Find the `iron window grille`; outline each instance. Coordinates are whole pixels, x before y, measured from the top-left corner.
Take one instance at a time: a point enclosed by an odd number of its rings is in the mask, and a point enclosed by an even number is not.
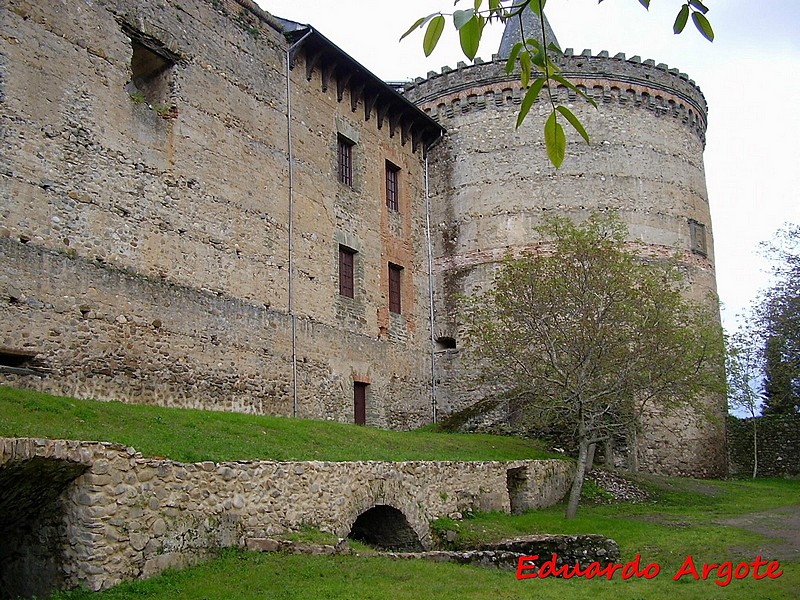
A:
[[[395,211],[399,211],[399,168],[390,162],[386,160],[386,204],[389,209]]]
[[[352,166],[353,154],[353,142],[340,135],[338,138],[338,177],[340,182],[351,187],[353,184],[353,170]]]

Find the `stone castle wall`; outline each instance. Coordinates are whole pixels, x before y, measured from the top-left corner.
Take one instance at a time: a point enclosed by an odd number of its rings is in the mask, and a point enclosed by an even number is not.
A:
[[[135,273],[0,238],[0,249],[9,262],[0,275],[0,283],[14,300],[0,304],[0,314],[8,331],[24,340],[35,340],[37,349],[48,357],[52,372],[37,382],[38,389],[65,396],[115,399],[129,402],[266,414],[291,414],[291,322],[285,313],[228,296],[211,294],[189,287],[155,281]],[[344,338],[354,351],[392,367],[406,381],[405,398],[416,398],[403,408],[389,403],[367,402],[367,423],[400,429],[426,420],[428,413],[427,381],[406,360],[404,347],[346,333],[327,325],[301,320],[297,329],[300,367],[298,415],[311,418],[328,417],[347,422],[352,419],[352,406],[341,399],[351,393],[351,357],[340,355],[338,349]],[[390,382],[375,377],[370,387],[375,399],[394,393]],[[355,365],[359,373],[371,374],[371,363],[364,359]],[[19,383],[30,386],[30,377]]]
[[[0,531],[5,539],[0,570],[0,581],[10,585],[29,580],[28,574],[41,574],[41,585],[84,586],[94,590],[104,589],[125,580],[151,576],[165,569],[195,563],[219,547],[247,545],[251,541],[310,526],[345,537],[360,514],[376,506],[390,506],[402,513],[424,548],[431,545],[429,522],[436,518],[476,510],[509,512],[549,506],[562,498],[569,486],[572,467],[567,461],[457,462],[282,462],[266,461],[184,464],[169,460],[143,457],[133,449],[107,443],[25,439],[0,439],[0,479],[6,491],[0,500]]]
[[[58,393],[202,408],[354,420],[354,386],[367,384],[367,425],[409,428],[458,410],[480,395],[465,375],[459,352],[458,296],[490,281],[497,260],[507,252],[537,247],[533,227],[548,213],[580,219],[595,210],[617,210],[630,229],[630,244],[651,258],[679,253],[695,299],[714,291],[713,240],[702,160],[707,105],[698,88],[683,73],[634,57],[566,53],[560,60],[563,73],[599,101],[598,111],[564,89],[554,91],[574,109],[594,138],[589,148],[567,127],[571,151],[558,173],[549,166],[540,133],[547,107],[539,100],[519,131],[512,127],[523,92],[498,61],[444,70],[407,87],[404,100],[313,30],[291,30],[247,0],[91,0],[74,6],[52,1],[8,0],[0,24],[0,254],[7,267],[0,275],[0,356],[37,353],[52,375],[39,380],[7,376],[2,381]],[[420,119],[438,135],[442,124],[449,133],[428,151],[433,229],[435,326],[430,332],[423,150],[433,138],[419,129]],[[651,447],[674,449],[649,461],[658,470],[684,461],[687,447],[712,448],[700,425],[688,446],[667,436]],[[339,294],[339,253],[342,246],[354,252],[354,299]],[[354,143],[351,185],[337,180],[339,139]],[[401,266],[402,314],[389,311],[389,263]],[[398,168],[399,211],[385,206],[386,165]],[[433,398],[431,336],[440,340]],[[711,412],[723,414],[722,399],[714,400]],[[407,103],[417,102],[431,118]]]
[[[327,85],[330,72],[311,66],[302,50],[294,55],[290,78],[292,151],[288,145],[286,64],[288,45],[271,18],[246,0],[161,2],[122,0],[73,4],[11,0],[2,10],[0,113],[3,128],[0,177],[0,235],[4,269],[0,291],[0,348],[38,352],[55,377],[23,383],[59,393],[206,408],[282,414],[293,414],[293,350],[297,357],[298,415],[353,421],[353,382],[368,383],[367,423],[405,429],[430,419],[428,280],[424,232],[422,159],[419,147],[366,113],[363,98]],[[339,244],[357,251],[355,299],[338,295]],[[342,133],[355,142],[352,187],[337,181],[337,139]],[[388,305],[388,262],[403,266],[403,314],[389,314]],[[400,169],[400,211],[390,212],[385,205],[384,174],[386,160]],[[144,84],[135,79],[137,63],[147,58],[166,61],[163,73]],[[292,256],[289,260],[290,166],[293,172]],[[292,309],[298,345],[292,348]]]
[[[706,104],[701,91],[684,74],[639,58],[609,57],[607,53],[574,55],[570,50],[556,59],[564,75],[598,103],[597,109],[563,86],[553,91],[559,101],[568,105],[590,133],[591,146],[564,122],[568,140],[568,155],[559,169],[554,169],[547,158],[542,129],[552,107],[540,96],[519,129],[514,125],[525,90],[521,89],[518,74],[507,75],[504,60],[445,69],[406,87],[405,93],[447,128],[446,136],[431,152],[431,216],[434,250],[436,337],[455,341],[456,348],[443,349],[436,354],[437,402],[443,413],[459,410],[491,392],[469,380],[459,347],[458,297],[490,286],[498,263],[506,254],[541,250],[542,239],[535,229],[550,214],[581,221],[594,212],[614,211],[628,227],[628,246],[651,261],[677,256],[687,280],[687,296],[701,302],[716,294],[711,221],[702,156],[705,142]],[[640,456],[640,468],[676,474],[724,474],[724,397],[706,399],[711,420],[690,409],[674,412],[665,428],[663,415],[647,417]]]
[[[756,441],[758,449],[758,476],[784,476],[795,477],[800,475],[800,414],[788,414],[786,415],[772,415],[740,419],[732,416],[728,417],[728,442],[730,474],[741,477],[752,476],[754,459],[753,444],[753,425],[755,419],[756,431]]]

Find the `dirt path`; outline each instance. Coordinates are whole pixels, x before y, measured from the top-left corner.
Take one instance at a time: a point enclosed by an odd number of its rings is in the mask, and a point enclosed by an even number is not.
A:
[[[746,514],[734,518],[717,521],[722,525],[732,526],[767,536],[772,539],[763,541],[757,550],[764,558],[782,561],[800,561],[800,506],[794,505],[763,512]],[[752,548],[748,548],[748,554],[752,553]]]

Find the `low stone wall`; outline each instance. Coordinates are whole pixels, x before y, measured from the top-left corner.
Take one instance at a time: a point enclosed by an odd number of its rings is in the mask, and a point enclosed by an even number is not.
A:
[[[586,534],[583,535],[542,535],[528,536],[485,545],[473,550],[461,551],[440,551],[416,553],[388,554],[400,558],[421,558],[439,562],[451,562],[476,566],[493,567],[508,570],[518,570],[520,556],[529,557],[525,562],[525,569],[529,574],[534,566],[538,569],[546,562],[552,561],[555,568],[569,567],[579,563],[583,569],[595,561],[602,567],[620,560],[620,551],[617,543],[613,540],[600,535]]]
[[[558,501],[569,487],[572,465],[567,461],[455,462],[285,462],[265,461],[186,464],[164,459],[146,458],[133,449],[109,443],[0,438],[0,477],[7,474],[0,505],[0,529],[8,541],[9,553],[29,559],[1,564],[0,580],[17,595],[41,593],[40,588],[26,588],[29,574],[49,564],[50,586],[71,587],[82,585],[92,590],[101,590],[128,579],[148,577],[170,567],[180,567],[201,560],[218,547],[245,546],[248,539],[263,538],[308,525],[346,537],[359,516],[376,507],[389,507],[400,512],[425,549],[431,547],[429,520],[444,516],[457,517],[465,511],[509,511],[547,506]],[[54,492],[38,514],[22,514],[16,507],[33,504],[26,495],[35,493],[28,480],[34,478]],[[31,465],[43,460],[52,466],[43,479]],[[41,547],[48,534],[50,553],[32,557],[31,549]],[[68,471],[75,479],[65,485],[62,475]],[[60,528],[55,539],[50,533],[54,527]]]
[[[758,476],[800,476],[800,414],[793,415],[775,415],[756,417],[758,453]],[[752,476],[753,466],[753,418],[741,419],[730,416],[727,422],[729,462],[730,475]]]

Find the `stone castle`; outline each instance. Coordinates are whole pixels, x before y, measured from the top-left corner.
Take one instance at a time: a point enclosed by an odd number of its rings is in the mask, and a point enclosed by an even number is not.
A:
[[[490,281],[494,263],[507,252],[533,248],[538,242],[532,229],[543,215],[555,213],[581,219],[593,211],[616,210],[629,227],[630,243],[648,256],[668,256],[678,248],[695,298],[715,290],[711,225],[702,158],[707,107],[702,93],[686,75],[653,61],[567,50],[558,60],[565,75],[598,101],[597,111],[565,89],[557,91],[590,130],[594,144],[570,143],[567,160],[557,172],[547,160],[540,131],[546,108],[537,102],[522,129],[513,129],[523,90],[503,69],[512,31],[493,60],[430,73],[401,90],[380,80],[312,27],[276,18],[247,0],[93,0],[77,3],[8,0],[0,11],[0,115],[3,130],[0,163],[0,361],[6,382],[60,394],[173,406],[330,419],[390,428],[412,428],[457,411],[476,399],[462,368],[456,297]],[[639,450],[641,469],[703,476],[724,473],[724,402],[710,399],[706,411],[646,422]],[[44,368],[48,376],[30,378],[31,367]]]

